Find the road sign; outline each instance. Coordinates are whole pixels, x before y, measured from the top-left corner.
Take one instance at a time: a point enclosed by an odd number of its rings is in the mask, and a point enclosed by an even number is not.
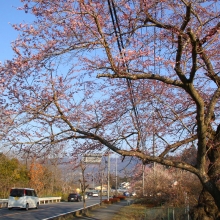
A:
[[[96,153],[92,153],[94,154],[87,154],[83,156],[83,161],[86,163],[94,164],[98,164],[101,163],[102,158],[102,154]]]

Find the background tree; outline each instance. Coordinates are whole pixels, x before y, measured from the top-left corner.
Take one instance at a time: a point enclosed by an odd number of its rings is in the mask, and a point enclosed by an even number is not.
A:
[[[219,68],[219,6],[215,0],[206,2],[190,0],[162,1],[100,1],[72,1],[54,0],[30,1],[24,0],[23,11],[33,13],[36,17],[36,21],[32,25],[22,24],[13,26],[22,33],[14,43],[13,48],[16,54],[14,59],[5,63],[1,68],[1,72],[10,79],[8,102],[10,103],[8,110],[16,109],[16,127],[5,140],[20,150],[35,151],[39,156],[42,151],[46,153],[57,142],[70,143],[73,147],[72,151],[77,154],[89,151],[103,151],[107,148],[124,156],[139,157],[144,164],[153,161],[165,165],[180,168],[196,175],[203,186],[203,190],[198,202],[198,209],[194,210],[193,219],[218,219],[220,207],[220,198],[219,173],[220,166],[219,143]],[[196,164],[187,163],[179,158],[165,157],[175,152],[190,148],[195,144],[197,152]],[[96,80],[96,76],[103,79]]]
[[[62,186],[64,182],[62,179],[62,169],[64,169],[64,167],[59,166],[58,168],[57,164],[54,168],[53,164],[49,158],[46,165],[44,162],[43,164],[41,160],[34,158],[33,158],[29,166],[29,175],[30,181],[29,183],[31,187],[35,189],[40,196],[49,196],[53,195],[62,196],[65,191],[63,192]]]
[[[44,180],[44,193],[46,193],[46,195],[62,195],[62,186],[64,182],[62,179],[62,174],[64,169],[65,170],[67,166],[66,167],[64,162],[65,158],[65,153],[62,145],[56,145],[58,146],[54,146],[53,148],[48,154],[45,158],[40,160],[45,169]],[[64,163],[64,166],[61,165]]]
[[[35,158],[33,158],[32,162],[31,162],[29,170],[30,186],[36,190],[36,192],[40,194],[43,191],[45,182],[43,181],[45,176],[45,169],[43,165],[38,162],[37,162]],[[48,179],[48,176],[47,177]]]
[[[24,187],[28,186],[29,180],[28,174],[28,170],[26,169],[25,165],[20,162],[15,158],[10,158],[5,155],[2,152],[0,155],[0,197],[2,198],[6,198],[9,196],[10,190],[13,187],[17,186]]]
[[[142,166],[137,166],[134,171],[134,176],[136,180],[131,181],[131,189],[136,192],[138,196],[142,195],[143,190],[146,202],[147,204],[152,203],[160,206],[162,202],[163,203],[168,206],[170,205],[179,207],[180,206],[185,206],[189,205],[191,207],[195,205],[202,188],[202,186],[199,180],[196,176],[189,172],[170,167],[163,166],[158,164],[154,166],[146,166],[144,173],[144,185],[143,182],[143,171]]]

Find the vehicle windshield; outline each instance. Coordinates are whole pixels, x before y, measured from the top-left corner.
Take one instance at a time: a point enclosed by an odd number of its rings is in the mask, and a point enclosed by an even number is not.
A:
[[[24,195],[24,189],[11,189],[10,196],[15,197],[23,197]]]
[[[68,196],[72,197],[77,196],[77,194],[71,194]]]

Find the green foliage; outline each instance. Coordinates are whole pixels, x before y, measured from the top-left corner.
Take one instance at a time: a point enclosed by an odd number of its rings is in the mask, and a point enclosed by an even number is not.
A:
[[[0,152],[0,198],[8,198],[11,187],[31,187],[37,189],[37,185],[39,188],[39,183],[41,183],[41,188],[37,193],[39,197],[43,197],[54,196],[61,197],[63,201],[67,201],[68,194],[74,187],[71,182],[65,182],[61,177],[61,170],[56,166],[49,164],[51,163],[45,164],[40,161],[41,160],[36,161],[32,170],[31,169],[31,163],[32,162],[28,161],[29,166],[24,164],[16,158],[10,158]],[[39,167],[35,165],[38,163]],[[35,169],[40,168],[42,169]]]
[[[27,187],[29,182],[28,173],[28,171],[26,167],[16,159],[14,158],[11,159],[7,157],[3,154],[1,152],[0,157],[0,198],[7,198],[9,193],[10,188],[16,186],[23,187]]]
[[[67,201],[68,199],[68,194],[65,193],[61,195],[61,201]]]

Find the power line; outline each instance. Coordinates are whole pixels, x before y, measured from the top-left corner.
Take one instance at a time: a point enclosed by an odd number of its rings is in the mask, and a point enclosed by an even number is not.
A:
[[[120,55],[123,61],[123,68],[124,66],[127,70],[128,73],[129,71],[128,64],[124,62],[124,59],[126,56],[125,52],[122,52],[122,48],[124,50],[125,48],[123,42],[120,26],[118,20],[117,13],[115,7],[114,0],[108,0],[109,9],[113,25],[114,28],[114,32],[116,36],[118,48],[120,53]],[[126,79],[127,84],[129,89],[130,96],[130,100],[132,104],[132,106],[134,113],[137,125],[138,131],[140,132],[140,136],[142,147],[144,146],[141,129],[138,113],[138,110],[136,106],[134,93],[132,83],[130,79]]]

